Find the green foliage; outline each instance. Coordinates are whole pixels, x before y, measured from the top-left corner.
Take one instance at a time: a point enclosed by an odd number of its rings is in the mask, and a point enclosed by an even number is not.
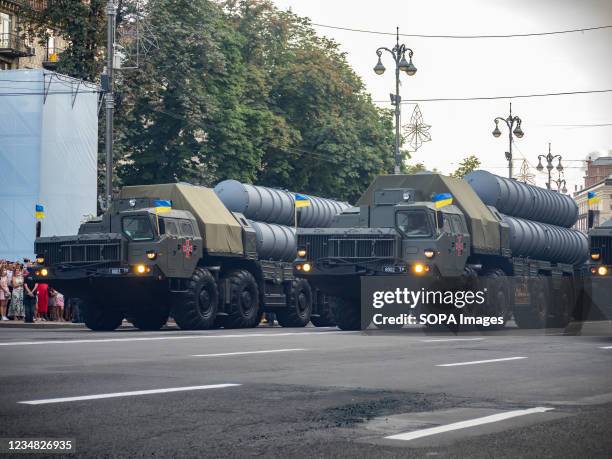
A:
[[[23,15],[27,21],[27,29],[22,31],[26,35],[33,37],[45,45],[50,35],[48,31],[53,30],[55,35],[61,36],[67,43],[66,48],[60,51],[61,55],[57,65],[56,71],[90,81],[97,81],[103,65],[100,52],[100,48],[105,39],[106,24],[105,15],[106,0],[90,0],[86,2],[79,0],[48,0],[43,8],[32,8],[28,2],[24,2]]]
[[[390,111],[377,109],[365,91],[363,83],[351,68],[336,42],[317,35],[307,19],[276,9],[269,0],[148,0],[143,20],[157,38],[157,45],[142,59],[138,70],[117,72],[116,90],[119,102],[115,120],[117,183],[126,184],[185,181],[209,186],[228,178],[354,201],[376,176],[393,169],[393,125]],[[71,18],[60,21],[54,9],[38,28],[59,26],[71,41],[71,53],[83,59],[67,59],[61,70],[72,75],[91,78],[99,72],[105,40],[102,32],[106,23],[97,10],[106,0],[93,0],[89,2],[69,1]],[[123,0],[123,10],[134,0]],[[93,50],[87,58],[83,53],[85,49]]]
[[[475,170],[479,168],[482,162],[474,155],[470,155],[469,157],[465,158],[461,161],[459,166],[456,171],[450,174],[451,177],[462,178],[466,175]]]

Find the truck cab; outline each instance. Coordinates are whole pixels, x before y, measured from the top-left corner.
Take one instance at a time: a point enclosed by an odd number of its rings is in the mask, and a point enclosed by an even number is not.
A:
[[[313,284],[331,295],[359,294],[359,277],[365,275],[399,275],[426,276],[436,279],[462,276],[470,253],[470,237],[464,215],[457,206],[450,205],[437,209],[432,201],[424,201],[413,188],[378,189],[374,194],[373,205],[350,208],[335,217],[330,229],[298,229],[298,257],[294,264],[295,274],[312,280]]]

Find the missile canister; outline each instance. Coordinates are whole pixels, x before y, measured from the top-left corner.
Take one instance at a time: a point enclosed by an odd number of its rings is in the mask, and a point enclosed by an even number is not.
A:
[[[572,198],[563,194],[495,175],[483,170],[479,170],[467,174],[464,179],[475,191],[485,204],[495,207],[500,212],[506,215],[569,228],[576,222],[578,215],[578,206]]]
[[[294,202],[294,192],[241,183],[235,180],[225,180],[215,186],[214,191],[227,208],[231,211],[241,213],[250,219],[262,222],[293,226],[295,217]],[[350,206],[346,203],[318,197],[309,196],[311,205],[300,209],[300,227],[328,227],[333,217],[344,209]]]
[[[585,262],[589,253],[587,236],[579,231],[520,218],[502,215],[502,220],[509,226],[510,234],[510,246],[513,256],[520,256],[535,259],[576,265]]]
[[[295,228],[287,226],[249,220],[249,223],[255,231],[257,252],[260,259],[280,261],[293,261],[296,256],[296,245]]]

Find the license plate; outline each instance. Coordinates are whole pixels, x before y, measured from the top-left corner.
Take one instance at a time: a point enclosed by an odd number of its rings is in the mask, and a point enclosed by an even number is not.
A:
[[[404,265],[384,265],[383,268],[383,272],[388,273],[402,273],[406,272],[406,266]]]
[[[118,275],[123,274],[124,270],[123,268],[111,268],[110,272],[114,275]]]

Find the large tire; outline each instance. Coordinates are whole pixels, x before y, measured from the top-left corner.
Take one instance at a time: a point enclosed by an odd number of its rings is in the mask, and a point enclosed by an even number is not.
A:
[[[329,303],[333,312],[335,321],[338,327],[342,330],[361,330],[361,308],[358,300],[353,300],[337,297],[329,297]]]
[[[217,285],[213,275],[206,269],[197,267],[188,283],[187,291],[176,295],[173,300],[172,314],[177,324],[181,329],[194,330],[200,330],[213,328],[217,312],[219,295]]]
[[[503,329],[506,323],[510,318],[512,311],[512,306],[511,293],[505,272],[500,269],[493,269],[485,273],[485,284],[487,288],[486,302],[478,309],[481,316],[498,317],[503,317],[504,321],[500,324],[492,324],[486,327],[478,324],[477,328],[485,330],[496,330]]]
[[[111,331],[120,326],[124,318],[123,313],[115,309],[106,308],[92,300],[87,300],[80,304],[80,311],[85,325],[90,329],[94,331]]]
[[[296,279],[291,286],[291,290],[287,296],[287,307],[276,311],[277,320],[282,327],[303,327],[310,323],[313,304],[313,295],[310,285],[306,279]]]
[[[250,272],[243,269],[239,269],[229,273],[226,278],[230,284],[229,291],[230,289],[229,308],[228,315],[225,319],[223,325],[227,328],[251,328],[255,327],[259,324],[260,314],[259,291],[256,280]]]
[[[548,288],[545,284],[547,278],[543,276],[539,276],[530,284],[530,297],[531,303],[530,307],[514,307],[514,319],[518,327],[524,329],[540,329],[545,327],[547,323],[548,312],[549,308],[549,299]]]
[[[151,308],[150,310],[140,311],[132,315],[128,320],[138,329],[146,331],[153,331],[160,330],[167,322],[169,315],[169,311],[165,308]]]
[[[318,307],[318,317],[311,317],[311,321],[314,326],[319,327],[328,327],[335,326],[336,324],[332,309],[328,301],[320,303]]]

